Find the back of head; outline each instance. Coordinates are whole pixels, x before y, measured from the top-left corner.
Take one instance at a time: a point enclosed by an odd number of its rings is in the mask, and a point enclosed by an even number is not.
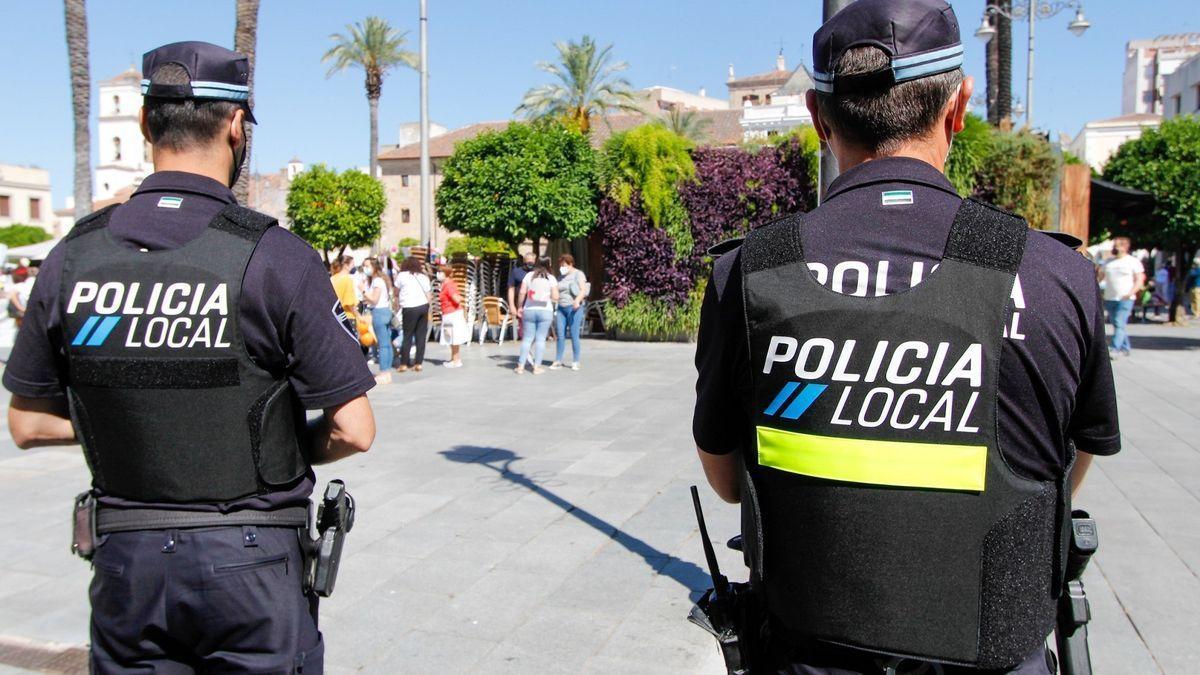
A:
[[[963,79],[963,71],[958,69],[891,85],[843,93],[816,92],[823,119],[835,133],[857,146],[874,154],[886,155],[892,153],[905,142],[920,138],[934,130]],[[870,74],[890,67],[891,59],[883,50],[872,46],[861,46],[846,50],[834,64],[833,73],[834,77],[849,77]]]
[[[401,271],[413,274],[418,274],[423,272],[423,265],[419,258],[412,256],[408,256],[401,262]]]
[[[222,129],[240,105],[231,101],[213,99],[167,98],[147,96],[144,104],[147,128],[154,146],[177,152],[182,152],[202,148],[214,142]],[[150,85],[191,86],[192,80],[187,70],[178,63],[168,62],[159,66],[149,75]]]

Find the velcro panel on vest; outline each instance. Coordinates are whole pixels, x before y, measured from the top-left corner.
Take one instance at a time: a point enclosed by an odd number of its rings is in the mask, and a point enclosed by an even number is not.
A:
[[[1021,217],[972,199],[966,199],[961,205],[950,233],[944,257],[969,263],[987,268],[1015,274],[1018,270],[1023,254],[1029,227]]]
[[[743,274],[774,268],[797,262],[803,259],[801,235],[802,214],[794,214],[760,227],[749,234],[742,245],[742,257],[741,261]]]
[[[1053,560],[1055,544],[1057,490],[1049,483],[1042,493],[1025,501],[995,524],[985,537],[983,545],[983,587],[991,591],[983,594],[981,599],[979,667],[984,668],[1008,668],[1027,657],[1053,628],[1051,619],[1055,614],[1055,601],[1052,588]],[[1039,625],[1042,629],[1030,631],[1029,627]],[[1028,636],[1023,642],[1019,636]]]
[[[108,388],[155,389],[198,389],[237,386],[240,382],[237,358],[161,358],[155,359],[120,357],[77,357],[72,360],[71,375],[72,384]]]
[[[277,224],[277,219],[240,206],[235,204],[230,204],[224,208],[210,226],[215,229],[229,233],[253,242],[257,242],[265,230]]]
[[[96,230],[106,227],[112,212],[119,205],[113,204],[90,214],[77,222],[68,233],[65,238],[69,240]]]

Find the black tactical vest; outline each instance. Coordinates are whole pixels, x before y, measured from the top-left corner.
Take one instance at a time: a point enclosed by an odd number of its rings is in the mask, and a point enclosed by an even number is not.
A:
[[[958,212],[940,266],[916,287],[887,296],[845,296],[819,284],[805,264],[799,215],[752,232],[742,248],[742,268],[755,406],[743,492],[751,563],[770,610],[789,631],[806,637],[875,652],[985,668],[1010,668],[1033,652],[1053,628],[1062,541],[1061,519],[1069,498],[1062,483],[1044,483],[1017,477],[999,452],[997,440],[998,365],[1009,299],[1024,250],[1027,227],[1020,218],[967,199]]]
[[[121,245],[106,228],[113,206],[79,222],[68,235],[60,293],[71,417],[93,475],[93,485],[108,495],[146,502],[185,503],[219,503],[268,492],[299,479],[308,469],[297,438],[304,414],[286,378],[263,369],[249,355],[237,320],[243,275],[259,239],[276,220],[231,204],[195,240],[171,250],[141,251]]]

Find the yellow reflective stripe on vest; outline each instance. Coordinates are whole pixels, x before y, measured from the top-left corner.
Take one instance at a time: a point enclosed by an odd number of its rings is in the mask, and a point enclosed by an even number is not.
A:
[[[987,446],[974,446],[840,438],[799,433],[757,426],[758,464],[794,473],[826,479],[880,485],[983,492],[987,460]]]

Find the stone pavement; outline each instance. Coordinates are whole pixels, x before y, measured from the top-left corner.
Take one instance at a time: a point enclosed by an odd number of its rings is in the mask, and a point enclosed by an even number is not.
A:
[[[335,594],[321,605],[330,672],[609,672],[722,673],[714,641],[684,620],[693,597],[708,584],[686,486],[704,483],[691,445],[692,346],[587,341],[583,371],[516,376],[511,371],[516,345],[469,347],[461,371],[434,368],[402,376],[371,394],[381,432],[372,452],[322,469],[320,478],[344,477],[361,507]],[[1097,463],[1079,502],[1100,520],[1102,548],[1086,578],[1094,614],[1091,643],[1098,673],[1195,672],[1200,664],[1200,422],[1194,412],[1200,402],[1200,330],[1134,326],[1135,356],[1116,364],[1126,451]],[[16,450],[0,428],[0,637],[12,641],[32,639],[55,648],[86,643],[88,567],[66,552],[70,497],[86,486],[86,471],[77,449]],[[703,491],[710,528],[719,540],[737,532],[737,511]],[[720,561],[730,577],[745,578],[739,555],[721,548]],[[440,358],[445,349],[431,346],[431,357]]]

